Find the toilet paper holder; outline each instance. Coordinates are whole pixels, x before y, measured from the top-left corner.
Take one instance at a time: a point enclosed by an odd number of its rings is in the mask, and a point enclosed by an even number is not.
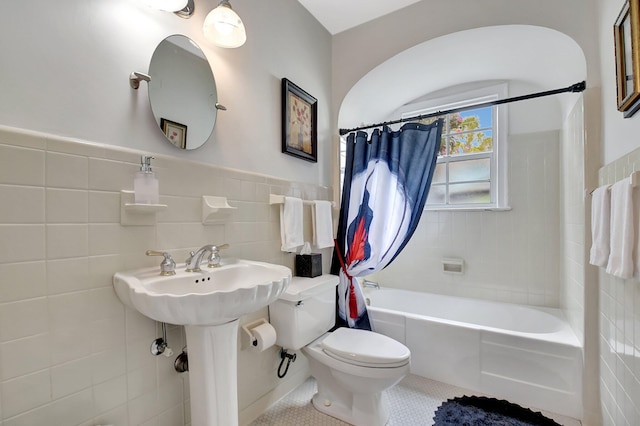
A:
[[[249,338],[250,345],[254,347],[258,345],[258,341],[256,337],[254,335],[252,331],[254,328],[260,325],[264,324],[268,324],[268,320],[264,318],[260,318],[260,319],[250,323],[243,325],[242,328]]]

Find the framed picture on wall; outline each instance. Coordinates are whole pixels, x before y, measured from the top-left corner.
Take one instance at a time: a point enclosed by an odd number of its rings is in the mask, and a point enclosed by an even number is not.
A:
[[[306,92],[286,78],[282,78],[282,152],[311,162],[317,162],[317,99]]]
[[[623,113],[625,118],[630,117],[640,108],[640,59],[639,55],[640,43],[640,0],[626,0],[614,26],[614,34],[616,69],[617,95],[617,109]]]
[[[164,118],[161,118],[160,126],[163,132],[169,141],[177,147],[182,149],[186,149],[187,130],[187,126]]]

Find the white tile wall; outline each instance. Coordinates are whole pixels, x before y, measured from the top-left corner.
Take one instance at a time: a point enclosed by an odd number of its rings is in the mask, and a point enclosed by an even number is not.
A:
[[[0,426],[66,425],[92,426],[96,424],[173,426],[190,424],[188,375],[173,371],[173,358],[154,357],[148,352],[152,340],[159,336],[159,324],[123,306],[113,291],[112,278],[115,271],[157,265],[158,259],[144,256],[146,249],[168,250],[180,263],[189,252],[207,243],[229,242],[231,246],[223,255],[293,265],[293,255],[280,253],[278,207],[268,205],[269,193],[295,195],[310,199],[328,199],[332,189],[312,184],[293,182],[158,155],[154,165],[160,179],[161,201],[169,207],[157,216],[157,226],[120,226],[120,190],[131,190],[140,154],[148,154],[1,127],[0,132],[0,306]],[[239,360],[240,409],[244,409],[279,386],[287,386],[287,380],[278,380],[275,373],[279,359],[275,348],[258,355],[241,353]],[[228,220],[208,227],[201,224],[201,195],[227,196],[230,204],[238,208]],[[169,342],[177,355],[185,344],[182,327],[169,326]],[[290,367],[301,374],[307,363],[300,362]],[[330,262],[330,250],[323,256],[326,271]],[[254,316],[267,315],[266,308]]]
[[[587,251],[585,247],[585,200],[584,195],[585,181],[584,177],[585,163],[584,117],[582,102],[578,102],[565,122],[565,126],[562,133],[561,156],[561,196],[562,244],[563,248],[561,302],[564,311],[569,321],[580,340],[584,342],[585,320],[585,294],[584,290],[585,276],[585,255]]]
[[[510,211],[424,212],[416,232],[404,250],[392,264],[374,276],[382,285],[415,290],[517,303],[559,307],[559,258],[560,254],[559,225],[559,133],[554,131],[531,134],[511,135],[509,141],[509,165]],[[449,275],[442,272],[441,258],[464,258],[466,271],[463,276]]]
[[[635,279],[625,280],[614,277],[605,273],[603,268],[599,268],[600,304],[600,390],[602,406],[603,422],[604,426],[635,425],[640,424],[640,283]],[[628,176],[631,172],[640,170],[640,148],[599,170],[599,185],[607,183],[611,184]],[[637,188],[633,193],[638,196]]]

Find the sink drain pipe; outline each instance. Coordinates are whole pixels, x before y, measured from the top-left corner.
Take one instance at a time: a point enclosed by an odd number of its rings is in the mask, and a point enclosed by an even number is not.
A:
[[[281,362],[278,368],[277,374],[278,378],[284,378],[288,371],[291,362],[295,362],[296,358],[296,353],[290,354],[283,347],[280,351]],[[284,371],[282,371],[283,365],[284,367]]]

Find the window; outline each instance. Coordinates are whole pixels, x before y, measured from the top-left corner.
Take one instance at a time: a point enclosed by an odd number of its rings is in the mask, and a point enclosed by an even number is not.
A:
[[[425,208],[434,210],[473,209],[501,209],[506,207],[506,129],[506,106],[488,106],[440,116],[444,119],[441,147],[434,175]],[[420,115],[483,103],[506,97],[506,86],[494,86],[493,87],[437,100],[406,106],[402,115],[402,119]],[[426,124],[435,121],[438,117],[420,120]]]
[[[507,110],[505,105],[472,109],[458,113],[447,114],[444,118],[441,148],[425,208],[429,210],[437,210],[508,209],[507,205],[506,122]],[[400,115],[403,119],[445,110],[479,104],[507,97],[506,84],[502,84],[431,100],[417,102],[404,106],[392,115],[396,117]],[[340,150],[340,189],[343,184],[346,149],[346,137],[341,137]],[[435,121],[438,117],[419,121],[427,124]],[[394,130],[403,124],[393,125]]]

